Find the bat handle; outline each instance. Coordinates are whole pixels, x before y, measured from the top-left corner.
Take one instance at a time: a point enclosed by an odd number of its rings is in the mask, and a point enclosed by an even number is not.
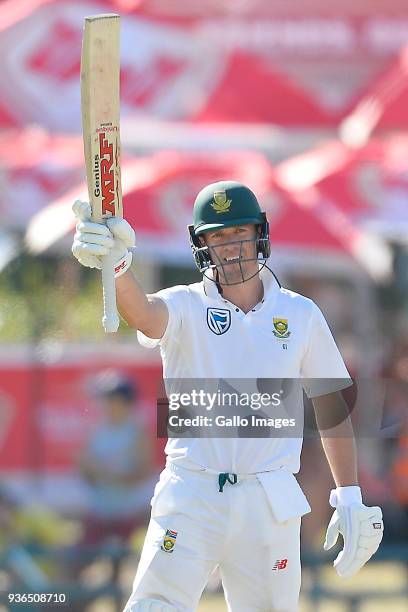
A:
[[[115,283],[114,268],[116,261],[109,254],[102,258],[102,273],[103,297],[104,315],[102,321],[104,329],[106,333],[113,333],[117,331],[119,327],[119,318],[116,303],[116,290]]]

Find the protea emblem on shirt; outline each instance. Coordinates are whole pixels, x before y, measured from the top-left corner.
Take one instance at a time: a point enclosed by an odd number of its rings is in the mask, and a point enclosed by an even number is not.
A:
[[[227,199],[227,196],[225,190],[219,191],[214,191],[214,201],[211,205],[217,213],[222,213],[229,212],[232,200]]]
[[[166,532],[161,546],[161,550],[168,553],[172,553],[175,545],[178,532],[166,528]]]
[[[278,338],[283,339],[288,338],[291,334],[291,333],[288,329],[288,321],[287,319],[279,318],[275,318],[274,316],[273,321],[274,329],[272,330],[274,335]]]
[[[207,311],[207,323],[210,329],[213,333],[217,335],[221,335],[227,332],[230,327],[231,323],[231,313],[228,309],[208,308]]]

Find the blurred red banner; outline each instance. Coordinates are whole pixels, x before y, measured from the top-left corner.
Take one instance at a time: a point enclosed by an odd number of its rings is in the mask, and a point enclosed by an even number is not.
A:
[[[408,208],[407,204],[408,186],[407,169],[408,149],[408,136],[404,134],[390,136],[381,140],[373,139],[363,147],[356,149],[350,148],[339,141],[331,141],[281,163],[275,169],[274,174],[277,184],[295,196],[305,197],[313,190],[319,200],[334,203],[354,225],[393,241],[405,241],[408,231]],[[313,214],[313,206],[309,210]]]
[[[246,3],[210,2],[107,0],[103,1],[55,0],[9,0],[0,5],[0,50],[2,58],[2,85],[0,97],[0,126],[40,124],[50,130],[65,132],[80,132],[79,68],[83,18],[88,15],[116,10],[124,15],[122,26],[122,116],[136,115],[169,120],[252,121],[311,127],[335,125],[363,89],[408,42],[408,23],[405,4],[400,2],[352,3],[331,10],[324,2],[288,3],[263,1]]]
[[[354,107],[344,120],[341,126],[341,132],[345,141],[360,146],[365,145],[371,136],[389,130],[408,130],[408,45],[402,49],[397,58],[392,61],[385,71],[368,86],[357,101]]]
[[[150,425],[153,437],[155,437],[156,407],[157,390],[161,376],[161,367],[157,364],[147,364],[121,363],[120,368],[108,358],[103,362],[90,359],[90,363],[80,363],[69,365],[24,364],[14,367],[0,367],[0,473],[6,474],[12,471],[39,473],[57,471],[72,471],[75,467],[79,451],[86,441],[92,429],[101,419],[101,407],[98,403],[93,385],[96,375],[106,367],[118,369],[135,381],[140,389],[141,395],[137,408],[143,415],[145,421]],[[163,446],[162,442],[157,442],[157,461],[162,462],[161,450]]]

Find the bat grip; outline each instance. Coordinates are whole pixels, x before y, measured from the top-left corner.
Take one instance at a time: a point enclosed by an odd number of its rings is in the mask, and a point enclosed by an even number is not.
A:
[[[119,327],[119,318],[116,303],[116,292],[114,270],[115,262],[115,255],[112,259],[112,255],[109,254],[102,258],[102,274],[103,296],[104,315],[102,321],[104,329],[106,333],[113,333],[117,331]]]

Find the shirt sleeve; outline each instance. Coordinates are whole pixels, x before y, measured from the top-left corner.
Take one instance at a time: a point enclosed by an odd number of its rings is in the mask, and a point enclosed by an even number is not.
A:
[[[302,382],[304,390],[309,398],[316,397],[337,391],[351,386],[353,382],[347,369],[327,323],[320,309],[313,303],[309,326],[309,330],[305,352],[302,362],[301,369]]]
[[[187,287],[181,286],[177,286],[158,291],[155,295],[156,296],[163,300],[167,307],[169,316],[166,330],[161,338],[150,338],[138,330],[137,333],[137,338],[139,343],[146,348],[154,348],[166,343],[169,338],[176,339],[181,328],[184,309],[184,303],[187,290]]]

